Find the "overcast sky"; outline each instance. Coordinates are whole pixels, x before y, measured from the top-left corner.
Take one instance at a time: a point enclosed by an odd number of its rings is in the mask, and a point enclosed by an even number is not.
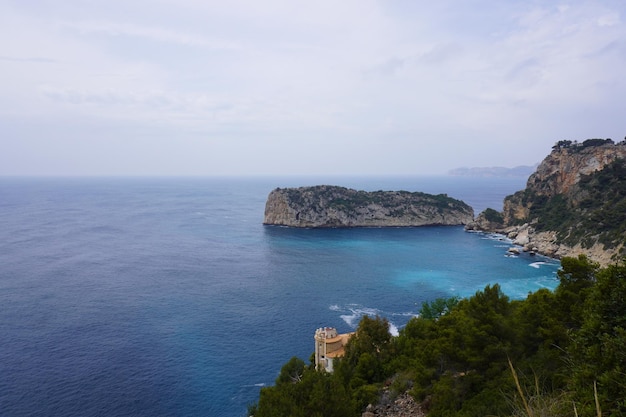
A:
[[[292,175],[296,174],[401,175],[442,174],[455,167],[532,165],[544,159],[555,142],[563,139],[612,138],[617,142],[626,137],[626,4],[623,0],[567,1],[436,0],[248,1],[176,0],[2,0],[0,6],[0,175]]]

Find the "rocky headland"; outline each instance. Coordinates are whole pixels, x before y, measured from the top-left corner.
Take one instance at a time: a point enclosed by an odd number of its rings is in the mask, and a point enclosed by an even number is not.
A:
[[[526,251],[531,251],[557,258],[583,254],[604,266],[623,256],[626,230],[626,141],[615,144],[609,139],[590,139],[583,142],[560,141],[554,146],[552,151],[539,165],[534,173],[530,175],[525,189],[505,198],[503,212],[488,209],[479,214],[475,221],[467,225],[465,229],[505,234]]]
[[[265,206],[264,224],[306,228],[350,227],[409,227],[433,225],[465,225],[473,221],[474,213],[472,208],[464,202],[451,198],[444,194],[434,195],[419,192],[397,191],[385,191],[365,192],[338,186],[320,185],[316,186],[295,188],[278,188],[270,192]]]

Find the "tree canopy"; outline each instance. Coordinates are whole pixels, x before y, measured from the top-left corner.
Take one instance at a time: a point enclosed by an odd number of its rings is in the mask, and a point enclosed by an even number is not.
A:
[[[510,301],[498,285],[489,286],[466,299],[439,299],[423,304],[420,316],[410,320],[397,337],[390,336],[388,320],[378,317],[363,317],[333,375],[323,372],[293,357],[283,368],[274,386],[262,388],[259,402],[250,409],[255,416],[360,416],[367,405],[376,402],[384,389],[394,395],[408,391],[428,412],[429,417],[447,416],[518,415],[564,415],[595,416],[599,412],[608,416],[626,415],[626,271],[626,264],[622,263],[602,269],[583,256],[576,258],[564,258],[558,276],[560,283],[554,292],[545,289],[529,294],[525,300]]]

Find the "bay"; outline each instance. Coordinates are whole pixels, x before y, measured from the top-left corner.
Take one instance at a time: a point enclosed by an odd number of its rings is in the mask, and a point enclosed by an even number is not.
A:
[[[403,190],[445,194],[464,200],[478,212],[489,206],[500,210],[504,196],[524,187],[524,178],[407,177],[269,178],[0,178],[0,411],[9,416],[44,415],[179,415],[244,416],[247,404],[257,400],[260,387],[272,384],[281,367],[292,355],[308,360],[313,348],[313,332],[320,326],[333,326],[344,332],[354,329],[363,313],[388,317],[395,332],[418,312],[421,302],[442,296],[468,296],[490,284],[499,282],[507,295],[518,299],[541,287],[554,288],[559,262],[527,255],[505,256],[510,243],[493,236],[465,232],[462,227],[440,227],[373,229],[294,229],[262,225],[265,198],[273,188],[327,183],[368,190]]]

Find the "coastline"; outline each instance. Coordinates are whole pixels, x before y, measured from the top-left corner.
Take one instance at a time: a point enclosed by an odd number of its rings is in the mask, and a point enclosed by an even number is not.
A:
[[[602,268],[615,262],[612,252],[606,250],[601,244],[597,243],[589,248],[583,248],[581,242],[572,247],[558,242],[556,232],[552,231],[540,232],[536,232],[532,226],[526,223],[520,226],[512,226],[505,228],[495,228],[491,229],[478,227],[475,223],[466,226],[465,230],[468,232],[494,234],[500,235],[509,240],[514,247],[518,247],[523,252],[533,254],[537,254],[551,259],[560,261],[564,257],[577,257],[580,255],[586,255],[591,261],[599,263]]]

